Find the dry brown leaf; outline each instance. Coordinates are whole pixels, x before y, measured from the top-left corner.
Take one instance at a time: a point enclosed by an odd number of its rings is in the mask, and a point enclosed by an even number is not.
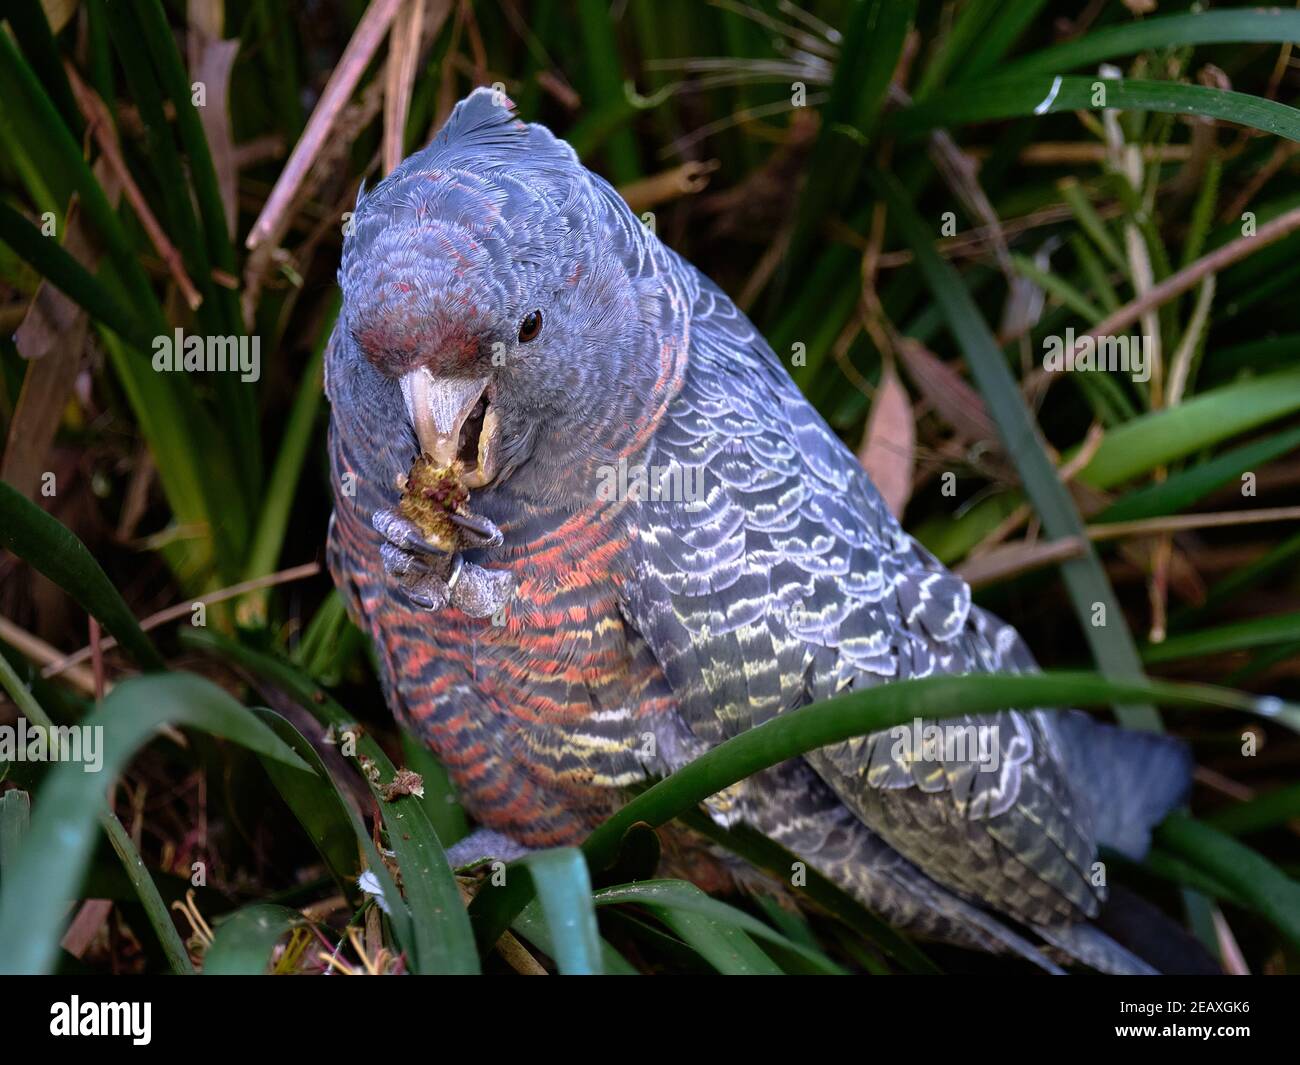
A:
[[[238,173],[228,105],[228,93],[231,71],[240,47],[239,39],[223,40],[203,37],[199,40],[197,34],[191,33],[197,40],[194,79],[206,85],[207,105],[197,109],[209,146],[227,224],[228,236],[234,237],[237,220],[237,189]]]
[[[900,517],[910,496],[915,454],[915,429],[911,403],[907,392],[892,367],[886,363],[871,409],[859,454],[860,461],[880,492],[894,517]]]
[[[25,376],[11,422],[0,471],[0,476],[24,495],[34,498],[38,480],[75,381],[84,350],[89,324],[86,312],[54,286],[42,280],[14,339],[19,354],[33,362]],[[63,245],[65,251],[93,273],[99,255],[80,223],[75,202],[65,216],[66,234]],[[101,158],[92,169],[111,205],[117,205],[122,189],[108,163]]]
[[[897,346],[901,358],[912,382],[932,405],[945,422],[967,441],[984,441],[997,445],[999,438],[979,393],[961,377],[959,373],[932,353],[923,345],[911,338],[901,338]]]

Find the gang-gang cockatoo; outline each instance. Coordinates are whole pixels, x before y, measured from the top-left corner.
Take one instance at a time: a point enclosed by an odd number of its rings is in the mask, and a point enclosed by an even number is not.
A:
[[[1019,634],[970,602],[970,590],[901,529],[856,459],[797,390],[777,356],[727,295],[658,239],[613,190],[544,127],[519,121],[505,97],[482,88],[461,101],[434,140],[358,200],[338,273],[344,302],[325,368],[336,506],[329,535],[329,566],[356,622],[372,637],[392,710],[436,751],[481,830],[469,843],[481,854],[510,858],[524,849],[576,843],[623,801],[625,786],[671,772],[723,741],[794,708],[847,691],[931,674],[1034,670]],[[1189,758],[1173,740],[1103,726],[1077,711],[1034,711],[955,720],[995,737],[994,758],[905,756],[891,733],[839,743],[769,769],[710,799],[707,812],[722,824],[747,823],[780,843],[897,926],[919,935],[986,951],[1078,960],[1107,971],[1143,971],[1143,963],[1092,925],[1106,894],[1096,864],[1099,843],[1140,856],[1152,825],[1185,797]],[[446,506],[444,532],[433,536],[399,506],[399,488],[419,454],[459,471],[463,505]],[[693,837],[682,844],[697,869],[728,868]],[[623,489],[641,476],[672,491]]]

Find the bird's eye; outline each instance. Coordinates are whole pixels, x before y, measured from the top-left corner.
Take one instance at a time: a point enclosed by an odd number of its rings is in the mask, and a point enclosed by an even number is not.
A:
[[[535,339],[541,332],[543,321],[540,310],[535,310],[524,317],[520,324],[518,338],[521,343],[527,343]]]

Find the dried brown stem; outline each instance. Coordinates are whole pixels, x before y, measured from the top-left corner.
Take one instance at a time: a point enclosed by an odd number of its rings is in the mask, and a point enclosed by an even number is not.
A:
[[[403,0],[372,0],[344,51],[269,197],[246,239],[246,247],[251,250],[267,242],[275,242],[287,226],[289,212],[298,191],[326,142],[333,127],[383,40]]]

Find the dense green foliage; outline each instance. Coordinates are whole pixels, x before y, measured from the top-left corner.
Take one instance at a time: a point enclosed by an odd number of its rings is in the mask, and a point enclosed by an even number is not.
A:
[[[70,764],[0,763],[0,971],[506,971],[615,972],[890,972],[1005,968],[1005,963],[912,943],[815,874],[797,890],[798,912],[764,897],[711,898],[683,880],[655,880],[655,827],[677,817],[783,881],[792,857],[764,838],[711,826],[697,803],[727,784],[801,751],[898,722],[1011,706],[1080,705],[1189,738],[1201,767],[1191,809],[1162,828],[1149,861],[1113,872],[1187,926],[1226,966],[1293,973],[1300,961],[1298,717],[1300,642],[1300,311],[1300,81],[1292,68],[1300,11],[1170,3],[1139,17],[1125,3],[718,0],[370,1],[298,6],[258,0],[206,4],[13,1],[0,34],[0,547],[0,723],[102,724],[106,777]],[[468,829],[442,768],[389,719],[361,636],[319,568],[330,505],[321,370],[338,303],[333,281],[348,210],[394,155],[418,148],[471,86],[501,84],[527,119],[544,121],[617,186],[659,235],[727,289],[762,329],[801,387],[901,508],[905,525],[1024,633],[1049,672],[1037,677],[938,678],[882,688],[791,713],[645,790],[582,846],[532,854],[495,881],[456,877],[443,852]],[[1044,372],[1053,341],[1090,334],[1147,338],[1151,374]],[[157,372],[154,337],[256,338],[259,374]],[[302,177],[276,207],[272,188],[299,161]],[[329,125],[305,154],[325,102],[341,82]],[[404,767],[422,775],[423,793],[392,787]],[[97,653],[56,661],[88,641]]]

